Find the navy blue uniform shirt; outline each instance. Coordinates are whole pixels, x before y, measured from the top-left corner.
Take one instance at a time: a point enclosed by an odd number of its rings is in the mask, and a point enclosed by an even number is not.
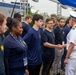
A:
[[[30,28],[28,32],[23,38],[26,43],[27,43],[28,47],[28,52],[27,50],[28,58],[28,65],[36,65],[41,64],[42,60],[41,59],[41,44],[40,46],[41,41],[40,30],[36,31],[34,28]]]
[[[28,26],[26,23],[23,23],[22,28],[23,26],[23,30],[22,37],[24,37],[30,28],[31,28],[29,24]]]
[[[42,46],[42,52],[43,60],[50,61],[52,57],[53,58],[54,58],[55,52],[55,48],[50,48],[43,45],[43,43],[47,42],[53,44],[55,44],[55,40],[54,33],[52,32],[50,32],[46,30],[44,30],[41,36]]]
[[[3,41],[3,37],[1,33],[0,36],[0,75],[5,75],[5,71],[4,62],[4,50]]]
[[[43,28],[39,28],[40,30],[40,34],[42,34],[43,30]]]
[[[62,43],[64,40],[64,33],[63,29],[60,29],[58,25],[57,28],[56,26],[54,30],[55,40],[55,44],[62,44]]]
[[[54,33],[52,32],[50,32],[46,30],[44,30],[41,36],[41,41],[43,48],[42,49],[44,50],[41,50],[45,53],[50,53],[52,56],[52,52],[54,52],[55,48],[50,48],[43,45],[43,43],[47,42],[53,44],[55,44],[55,40]]]
[[[15,69],[23,68],[27,66],[27,54],[26,49],[27,51],[27,45],[26,44],[21,37],[18,37],[18,39],[15,39],[10,33],[4,40],[3,42],[4,46],[4,56],[7,57],[8,57],[8,61],[9,67],[10,70]]]
[[[69,32],[71,29],[71,27],[66,26],[63,28],[64,32],[64,40],[65,44],[67,41],[66,37]]]

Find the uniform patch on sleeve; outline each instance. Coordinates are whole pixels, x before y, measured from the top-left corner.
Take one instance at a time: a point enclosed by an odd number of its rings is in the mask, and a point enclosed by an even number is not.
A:
[[[72,28],[73,30],[76,29],[76,26],[73,26]]]
[[[0,46],[2,52],[3,50],[4,52],[4,46]]]
[[[23,41],[23,44],[25,44],[27,43]]]

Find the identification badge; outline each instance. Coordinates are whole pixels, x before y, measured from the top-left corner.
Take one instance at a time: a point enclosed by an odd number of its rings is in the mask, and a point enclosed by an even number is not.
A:
[[[63,40],[62,43],[63,46],[65,44]]]
[[[25,57],[24,59],[23,57],[24,66],[28,65],[27,64],[27,57]]]

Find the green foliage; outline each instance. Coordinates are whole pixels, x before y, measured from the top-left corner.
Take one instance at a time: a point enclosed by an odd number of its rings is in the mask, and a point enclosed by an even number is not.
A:
[[[38,10],[34,13],[33,14],[30,7],[30,10],[28,10],[28,14],[33,16],[33,15],[38,13],[39,10]],[[31,27],[33,26],[33,22],[30,23]]]

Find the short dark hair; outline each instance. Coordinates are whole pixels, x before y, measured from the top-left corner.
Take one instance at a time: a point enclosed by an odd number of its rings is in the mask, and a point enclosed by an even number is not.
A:
[[[70,17],[66,20],[65,25],[69,24],[69,21],[71,17]]]
[[[7,20],[7,25],[10,31],[11,31],[12,27],[15,26],[16,28],[17,24],[18,24],[21,22],[16,19],[12,19],[11,17],[8,17]]]
[[[63,18],[59,18],[58,21],[59,22],[62,20],[66,20]]]
[[[50,21],[54,21],[50,18],[47,18],[45,22],[48,23]]]
[[[18,18],[16,17],[21,18],[21,14],[19,13],[15,13],[14,16],[14,18]]]
[[[39,14],[35,14],[33,17],[33,21],[32,19],[33,23],[34,23],[34,22],[39,20],[39,19],[43,20],[43,16]]]

